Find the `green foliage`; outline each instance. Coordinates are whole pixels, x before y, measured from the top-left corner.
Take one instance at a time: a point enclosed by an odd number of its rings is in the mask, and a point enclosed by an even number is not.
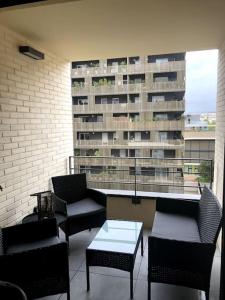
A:
[[[210,162],[206,161],[202,161],[200,164],[199,169],[199,173],[200,173],[199,177],[199,181],[202,182],[209,183],[212,179],[211,180],[211,175],[212,173],[212,177],[213,179],[213,168],[212,170],[211,172],[211,166]],[[212,163],[212,169],[213,167],[213,165]]]

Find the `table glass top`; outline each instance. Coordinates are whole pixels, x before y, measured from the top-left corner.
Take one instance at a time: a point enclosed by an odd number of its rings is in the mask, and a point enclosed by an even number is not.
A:
[[[143,225],[143,223],[141,222],[121,221],[111,220],[107,220],[103,225],[100,230],[97,234],[94,239],[88,247],[88,249],[115,252],[127,253],[131,254],[135,252],[136,245]]]

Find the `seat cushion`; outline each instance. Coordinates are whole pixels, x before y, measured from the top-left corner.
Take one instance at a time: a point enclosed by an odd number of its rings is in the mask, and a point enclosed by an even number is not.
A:
[[[90,198],[85,198],[85,199],[78,201],[74,203],[70,204],[67,205],[67,209],[68,217],[79,217],[87,215],[94,214],[97,212],[100,212],[105,210],[105,207],[99,204],[92,199]]]
[[[157,237],[177,240],[184,241],[201,242],[198,227],[197,222],[194,218],[184,215],[173,214],[160,212],[157,211],[155,215],[152,232],[152,235]]]
[[[6,250],[6,254],[10,254],[15,253],[27,251],[36,249],[53,245],[60,243],[60,239],[56,236],[54,237],[47,238],[33,242],[21,243],[20,245],[19,243],[14,245],[9,246]]]

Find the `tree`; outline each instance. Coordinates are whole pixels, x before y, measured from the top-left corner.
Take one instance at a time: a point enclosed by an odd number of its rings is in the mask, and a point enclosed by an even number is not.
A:
[[[212,179],[213,181],[213,163],[212,165],[210,161],[203,161],[200,163],[199,170],[199,181],[202,182],[209,182],[207,183],[211,182]],[[212,166],[212,171],[211,169]]]

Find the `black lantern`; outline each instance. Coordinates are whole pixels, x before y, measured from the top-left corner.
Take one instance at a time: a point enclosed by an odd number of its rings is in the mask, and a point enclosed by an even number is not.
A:
[[[42,220],[42,219],[54,217],[54,212],[53,201],[52,192],[50,191],[43,191],[45,192],[41,192],[30,195],[33,196],[37,196],[37,208],[38,220]]]

